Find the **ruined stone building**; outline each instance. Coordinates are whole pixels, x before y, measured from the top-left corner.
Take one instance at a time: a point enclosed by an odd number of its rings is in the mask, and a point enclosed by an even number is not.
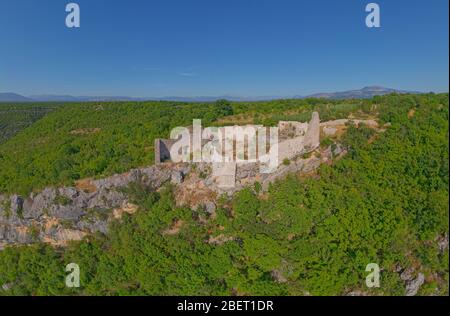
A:
[[[203,160],[211,163],[213,177],[218,188],[225,190],[234,188],[236,175],[240,168],[248,168],[249,163],[259,168],[261,173],[271,173],[281,164],[298,156],[314,150],[319,146],[320,124],[319,114],[314,111],[310,122],[280,121],[276,127],[264,127],[260,125],[231,126],[201,129],[200,133],[202,137],[200,141],[201,148],[195,148],[194,139],[194,128],[186,128],[174,139],[155,139],[155,164],[167,162],[179,162],[178,156],[175,160],[174,155],[183,155],[191,162],[199,162],[192,158],[199,149],[203,154]],[[186,136],[188,140],[180,145],[182,136]]]
[[[28,244],[39,241],[61,246],[72,240],[79,240],[90,234],[107,232],[109,223],[120,218],[124,213],[133,214],[139,206],[132,204],[126,191],[130,184],[138,184],[149,190],[158,190],[168,182],[175,186],[174,192],[177,206],[187,206],[193,209],[203,208],[209,214],[214,214],[217,198],[222,194],[231,195],[246,187],[259,183],[263,192],[267,191],[272,183],[289,174],[296,173],[308,174],[319,168],[322,163],[329,163],[347,154],[346,148],[337,143],[333,146],[320,147],[320,133],[326,137],[336,137],[351,124],[359,125],[363,124],[380,132],[384,131],[387,125],[381,126],[374,120],[344,119],[324,122],[320,122],[318,113],[314,112],[310,122],[282,121],[272,128],[255,125],[218,127],[214,129],[205,128],[200,130],[202,137],[199,148],[194,148],[194,128],[181,128],[181,134],[189,137],[189,142],[180,142],[180,136],[172,139],[156,139],[155,144],[155,165],[134,169],[102,179],[81,179],[69,187],[48,187],[39,192],[32,192],[27,196],[0,194],[0,250],[7,245],[18,244]],[[177,152],[188,152],[188,149],[193,149],[191,162],[174,163]],[[266,170],[266,159],[272,153],[276,153],[275,170]],[[218,157],[224,159],[196,162],[192,162],[200,150],[204,158]],[[249,139],[255,139],[266,140],[252,145]],[[302,155],[317,150],[318,155]],[[225,133],[227,128],[233,133]]]

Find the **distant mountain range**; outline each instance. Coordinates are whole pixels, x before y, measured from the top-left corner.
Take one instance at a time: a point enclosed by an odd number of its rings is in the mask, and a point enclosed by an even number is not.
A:
[[[34,101],[31,99],[18,94],[12,93],[0,93],[0,102],[29,102]]]
[[[394,93],[404,94],[413,93],[421,93],[416,91],[410,91],[400,90],[388,88],[377,86],[369,86],[358,90],[352,90],[339,92],[323,93],[319,93],[307,96],[309,98],[314,98],[337,99],[345,99],[354,98],[359,99],[370,98],[374,96],[378,96],[383,95]]]
[[[248,97],[244,97],[228,95],[218,96],[208,96],[186,97],[171,96],[158,98],[153,97],[145,98],[139,98],[124,96],[82,96],[60,95],[34,95],[26,97],[15,93],[0,93],[0,102],[85,102],[108,101],[136,101],[155,100],[170,101],[193,102],[212,102],[221,99],[226,99],[232,101],[256,101],[280,99],[293,98],[299,99],[306,98],[346,99],[351,98],[361,99],[366,98],[393,93],[399,93],[403,94],[412,93],[421,93],[416,91],[399,90],[377,86],[369,86],[361,89],[337,92],[324,93],[320,93],[304,96],[270,96]]]

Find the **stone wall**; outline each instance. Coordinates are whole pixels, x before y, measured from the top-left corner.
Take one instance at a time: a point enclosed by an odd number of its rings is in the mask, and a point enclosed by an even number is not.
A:
[[[278,147],[278,151],[279,153],[278,158],[280,165],[286,159],[292,159],[299,155],[304,153],[315,149],[319,146],[320,142],[320,120],[318,112],[313,112],[311,120],[307,125],[306,131],[303,136],[299,136],[279,142]],[[304,123],[299,123],[298,128],[304,129]],[[292,122],[284,122],[287,123],[292,124]]]
[[[236,170],[237,164],[234,162],[224,162],[222,163],[213,163],[212,175],[215,183],[219,189],[226,190],[235,188]]]
[[[307,123],[295,121],[281,121],[278,123],[279,135],[279,139],[281,140],[298,137],[299,136],[305,136],[309,124]]]
[[[158,164],[171,159],[170,149],[177,140],[167,139],[161,139],[157,138],[159,139],[155,139],[155,147],[154,145],[155,151],[155,164]]]
[[[300,136],[292,139],[288,139],[279,143],[278,146],[278,163],[281,164],[286,159],[292,159],[300,154],[304,152],[304,142],[305,138],[304,136]]]
[[[184,185],[186,176],[191,172],[193,164],[187,163],[163,163],[171,158],[170,150],[177,140],[167,139],[155,139],[155,165],[147,168],[133,169],[126,173],[112,176],[104,179],[92,180],[83,180],[83,186],[56,188],[47,188],[38,193],[33,193],[26,197],[15,195],[6,196],[0,194],[0,249],[4,244],[25,243],[37,241],[43,241],[58,244],[64,243],[68,239],[79,239],[90,233],[101,232],[105,233],[109,223],[115,216],[130,208],[128,199],[123,189],[133,182],[140,182],[156,190],[168,181],[178,185]],[[240,189],[248,183],[256,181],[269,182],[281,176],[279,171],[300,168],[293,165],[287,167],[282,164],[285,158],[291,159],[305,152],[313,150],[319,146],[319,115],[315,111],[304,136],[298,136],[278,143],[280,169],[273,174],[261,174],[258,162],[252,163],[243,163],[229,162],[208,164],[211,170],[202,176],[198,183],[192,183],[195,190],[202,182],[204,186],[217,193],[231,193]],[[302,134],[306,123],[298,123],[296,129],[298,133]],[[315,165],[315,160],[306,165]],[[203,164],[196,163],[197,168]],[[286,123],[292,126],[292,121]]]
[[[309,122],[308,129],[306,133],[304,143],[304,147],[308,149],[308,150],[312,150],[316,148],[320,145],[320,120],[319,113],[317,112],[313,112],[311,121]]]

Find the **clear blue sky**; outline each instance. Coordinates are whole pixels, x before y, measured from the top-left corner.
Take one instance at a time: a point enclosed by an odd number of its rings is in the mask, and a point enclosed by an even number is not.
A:
[[[202,0],[0,0],[0,92],[10,91],[26,95],[39,94],[162,96],[236,95],[240,96],[301,95],[317,92],[354,89],[369,85],[381,85],[393,88],[426,91],[448,91],[449,80],[448,0]],[[81,29],[70,29],[65,26],[65,4],[76,1],[81,7]],[[375,2],[381,6],[381,29],[370,29],[365,26],[365,4]]]

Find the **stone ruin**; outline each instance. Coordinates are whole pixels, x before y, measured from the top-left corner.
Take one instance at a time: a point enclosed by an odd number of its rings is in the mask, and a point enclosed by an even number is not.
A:
[[[271,135],[270,128],[265,128],[260,125],[231,126],[236,132],[230,136],[224,130],[230,127],[221,127],[217,128],[219,132],[219,140],[215,141],[220,143],[219,149],[220,153],[216,151],[212,154],[222,155],[226,159],[218,162],[214,160],[210,163],[212,167],[212,175],[215,181],[215,186],[221,191],[234,190],[236,181],[236,174],[240,172],[240,169],[248,169],[248,163],[260,167],[261,173],[270,173],[274,171],[264,171],[263,157],[274,151],[277,158],[275,169],[282,163],[314,150],[319,147],[320,141],[320,120],[318,112],[313,112],[310,122],[286,121],[280,121],[277,126],[274,145],[270,139],[274,135]],[[174,146],[181,138],[176,139],[155,139],[155,163],[160,164],[166,162],[173,162]],[[190,152],[193,147],[193,128],[186,128],[189,132],[189,142],[183,150]],[[256,145],[251,145],[250,139],[256,140],[261,138],[264,140],[263,144],[267,148],[259,148],[259,142],[255,142]],[[201,140],[202,150],[211,143],[211,138],[206,138]],[[249,133],[250,130],[257,131],[258,135]],[[202,129],[202,134],[206,130]],[[269,147],[266,146],[270,143]]]
[[[131,170],[122,174],[117,174],[101,179],[84,179],[77,181],[72,187],[48,187],[39,192],[33,192],[26,196],[0,194],[0,250],[8,245],[33,243],[39,241],[63,247],[69,241],[82,239],[86,235],[97,233],[107,233],[109,223],[120,218],[125,213],[133,214],[139,206],[132,204],[126,191],[130,184],[135,183],[142,185],[146,189],[157,191],[168,183],[173,183],[177,206],[189,206],[193,210],[204,207],[208,214],[214,214],[216,198],[223,194],[231,195],[247,186],[259,183],[263,192],[268,190],[271,183],[291,173],[309,174],[318,168],[322,163],[330,163],[346,154],[346,149],[339,144],[320,149],[319,134],[337,134],[331,128],[343,130],[347,124],[364,124],[382,131],[375,120],[357,120],[347,119],[324,122],[320,123],[318,113],[313,113],[310,122],[279,122],[276,146],[278,157],[276,169],[273,173],[261,173],[259,156],[252,162],[233,161],[213,163],[204,162],[194,163],[190,162],[172,163],[171,151],[178,139],[156,139],[155,144],[156,165]],[[237,141],[227,153],[236,157]],[[208,139],[201,144],[208,147]],[[290,159],[289,164],[284,163],[283,159]],[[318,150],[320,154],[308,154]]]

